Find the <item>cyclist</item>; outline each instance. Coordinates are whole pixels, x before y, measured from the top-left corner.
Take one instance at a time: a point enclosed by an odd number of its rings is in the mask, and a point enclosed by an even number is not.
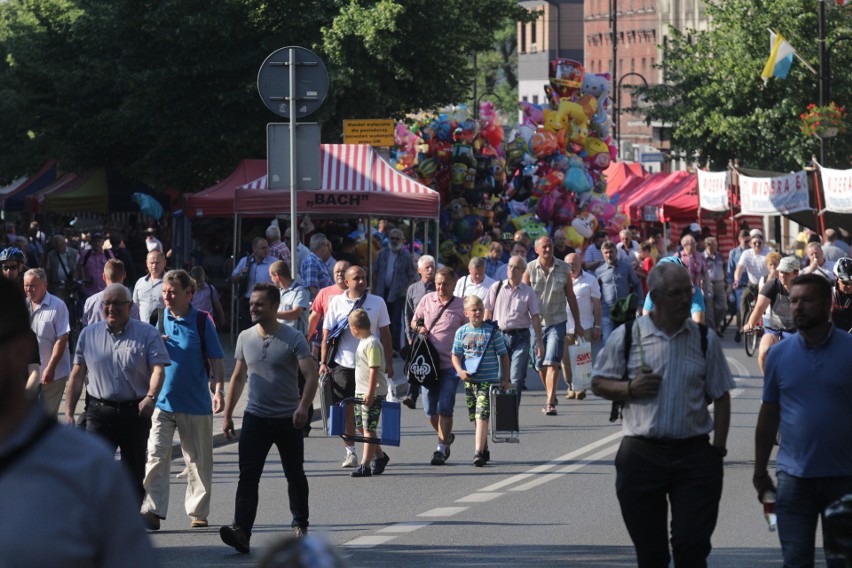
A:
[[[836,285],[833,291],[833,297],[832,320],[835,326],[839,329],[852,332],[852,258],[844,257],[837,260],[833,268],[833,271],[836,277]]]
[[[766,257],[769,251],[764,249],[764,241],[762,233],[754,229],[751,234],[750,249],[744,251],[739,259],[733,279],[733,287],[738,288],[744,270],[748,276],[748,287],[742,292],[741,305],[741,321],[745,322],[748,315],[748,307],[753,302],[759,291],[759,278],[768,276],[768,270],[765,263]]]
[[[789,291],[792,281],[798,276],[801,265],[798,259],[793,256],[782,257],[778,265],[777,271],[778,277],[767,281],[761,289],[748,321],[743,328],[744,332],[754,331],[765,312],[769,309],[765,333],[761,339],[758,354],[758,362],[762,373],[766,358],[769,349],[788,335],[796,331],[789,302]]]
[[[18,248],[14,247],[10,247],[0,251],[0,267],[2,267],[2,276],[7,279],[17,282],[23,292],[23,274],[27,269],[24,263],[24,253]]]

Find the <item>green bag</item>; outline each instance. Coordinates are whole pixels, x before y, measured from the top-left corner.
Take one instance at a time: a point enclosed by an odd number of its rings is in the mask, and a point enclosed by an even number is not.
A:
[[[614,327],[635,319],[639,305],[638,297],[634,293],[630,293],[627,297],[619,300],[610,307],[610,318]]]

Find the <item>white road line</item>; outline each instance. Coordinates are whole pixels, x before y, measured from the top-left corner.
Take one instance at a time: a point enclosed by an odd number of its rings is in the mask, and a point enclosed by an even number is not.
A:
[[[488,493],[476,492],[478,493],[473,493],[456,500],[456,502],[481,503],[491,501],[505,494],[506,493]]]
[[[427,521],[419,522],[413,521],[415,522],[401,522],[381,529],[376,532],[381,533],[410,533],[418,529],[431,525],[432,523]]]
[[[591,451],[592,450],[622,437],[622,432],[620,431],[591,443],[542,465],[534,467],[524,473],[513,476],[507,479],[478,490],[481,492],[496,491],[518,482],[525,480],[537,474],[542,473],[563,464]]]
[[[416,516],[421,517],[449,517],[455,515],[468,509],[470,507],[438,507],[419,514]]]
[[[533,480],[522,485],[510,488],[510,491],[524,491],[531,489],[560,478],[565,474],[574,472],[607,456],[616,452],[620,444],[615,444],[588,457],[575,463],[554,472],[542,475]]]
[[[395,536],[383,536],[371,535],[369,536],[364,536],[356,538],[343,544],[342,546],[350,547],[367,548],[375,547],[375,546],[386,543],[396,538]]]

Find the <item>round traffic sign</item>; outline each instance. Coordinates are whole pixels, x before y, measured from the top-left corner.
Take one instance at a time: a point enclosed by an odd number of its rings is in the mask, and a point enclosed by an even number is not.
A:
[[[296,118],[304,117],[316,111],[322,104],[327,96],[329,80],[327,70],[321,58],[306,48],[295,46],[287,46],[272,52],[263,62],[258,73],[258,91],[265,106],[274,113],[282,117],[290,118],[290,93],[293,92],[296,99]],[[290,84],[290,64],[291,50],[295,61],[295,85]]]

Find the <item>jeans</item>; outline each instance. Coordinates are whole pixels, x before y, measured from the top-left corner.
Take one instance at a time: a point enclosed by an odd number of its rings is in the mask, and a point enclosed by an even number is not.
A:
[[[564,349],[564,340],[566,333],[566,326],[565,321],[561,323],[547,326],[542,329],[543,336],[544,352],[541,357],[536,359],[536,367],[540,372],[544,366],[559,366],[562,361]]]
[[[294,427],[292,417],[276,418],[263,418],[245,411],[239,442],[239,469],[240,473],[235,502],[234,524],[250,535],[255,521],[258,503],[258,488],[266,459],[273,444],[277,447],[287,482],[290,509],[292,516],[291,526],[307,527],[309,514],[308,500],[309,490],[307,478],[304,471],[304,438],[302,430]]]
[[[431,389],[424,388],[424,410],[427,417],[437,416],[453,417],[455,398],[460,380],[454,368],[444,369],[439,371],[439,387]]]
[[[674,557],[674,567],[703,567],[711,550],[711,537],[716,525],[723,481],[723,465],[721,455],[710,446],[707,435],[683,440],[670,441],[627,437],[623,439],[615,460],[616,472],[616,491],[625,523],[635,548],[639,568],[655,568],[669,565],[670,557]],[[669,503],[671,508],[671,556],[669,552],[668,513]]]
[[[509,375],[511,383],[515,385],[518,398],[518,404],[520,404],[521,394],[525,385],[527,372],[530,358],[531,335],[529,329],[514,330],[510,333],[504,333],[504,337],[510,361],[510,370]]]
[[[612,321],[610,317],[610,310],[612,306],[608,304],[602,302],[601,336],[602,344],[606,345],[606,342],[614,327]]]
[[[776,511],[778,519],[778,531],[781,544],[785,568],[814,567],[816,525],[823,512],[831,503],[852,492],[852,476],[837,477],[801,478],[779,471],[777,475],[777,494]],[[842,560],[838,561],[827,559],[827,566],[842,567],[846,565]]]
[[[392,350],[399,351],[401,347],[403,309],[405,304],[405,297],[401,297],[392,302],[385,300],[390,321],[391,345]]]

